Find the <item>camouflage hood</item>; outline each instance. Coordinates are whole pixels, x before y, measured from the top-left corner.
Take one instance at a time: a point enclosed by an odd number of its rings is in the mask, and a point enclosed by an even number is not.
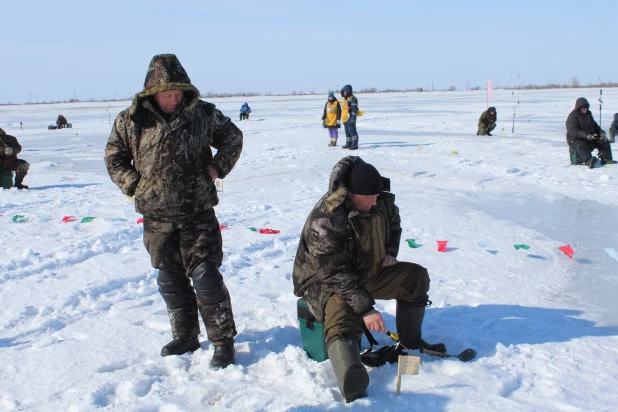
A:
[[[153,57],[148,68],[144,84],[144,90],[136,94],[130,109],[130,114],[134,115],[140,106],[142,101],[146,98],[167,90],[180,90],[184,92],[185,110],[189,111],[193,109],[199,101],[200,94],[198,89],[192,85],[190,79],[177,57],[173,54],[161,54]]]

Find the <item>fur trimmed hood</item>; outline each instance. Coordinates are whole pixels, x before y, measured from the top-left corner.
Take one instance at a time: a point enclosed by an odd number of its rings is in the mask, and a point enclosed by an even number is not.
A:
[[[173,54],[161,54],[153,57],[148,68],[144,84],[144,90],[136,94],[130,109],[130,114],[133,115],[137,112],[143,100],[158,93],[168,90],[180,90],[184,92],[185,111],[190,111],[197,105],[200,100],[200,94],[198,89],[192,85],[190,79],[177,57]]]
[[[365,163],[359,156],[347,156],[340,160],[334,167],[331,173],[328,192],[325,202],[325,206],[328,212],[332,214],[337,208],[343,204],[346,199],[349,190],[348,185],[349,180],[352,169],[358,164]]]

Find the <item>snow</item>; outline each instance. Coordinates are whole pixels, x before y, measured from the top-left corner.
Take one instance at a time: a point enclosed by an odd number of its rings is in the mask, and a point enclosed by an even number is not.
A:
[[[315,363],[303,353],[290,274],[301,229],[311,208],[327,189],[330,170],[348,152],[328,146],[328,135],[319,122],[326,96],[266,97],[214,100],[219,109],[236,121],[241,103],[247,99],[253,110],[251,120],[236,123],[245,133],[245,149],[234,171],[224,181],[217,213],[221,224],[230,226],[223,233],[225,258],[221,269],[231,294],[237,325],[237,364],[219,372],[208,368],[213,349],[202,330],[202,349],[190,355],[160,358],[159,349],[171,339],[165,306],[156,286],[156,273],[142,244],[142,230],[133,206],[107,176],[102,156],[113,118],[131,102],[0,106],[0,126],[18,138],[24,149],[20,157],[30,162],[29,191],[0,190],[0,228],[4,245],[0,257],[0,410],[71,411],[109,410],[128,411],[257,410],[280,411],[355,410],[422,411],[608,411],[617,409],[618,327],[618,263],[603,249],[618,248],[618,168],[569,166],[564,123],[577,98],[585,95],[598,122],[597,89],[494,92],[492,104],[498,108],[498,127],[493,138],[475,136],[477,119],[486,106],[484,91],[359,95],[360,108],[367,114],[359,120],[360,150],[352,153],[375,165],[391,182],[402,217],[403,236],[398,259],[427,266],[433,283],[423,332],[427,341],[444,341],[452,354],[473,346],[479,357],[469,363],[423,356],[420,375],[402,377],[402,395],[396,396],[396,364],[370,370],[369,397],[345,405],[329,362]],[[604,127],[617,107],[618,89],[605,89]],[[395,301],[378,303],[390,331],[395,329]],[[47,130],[60,112],[73,124],[73,129]],[[247,227],[280,229],[280,235],[262,235]],[[570,243],[576,253],[571,260],[557,248]],[[436,240],[448,240],[447,253],[438,253]],[[404,239],[414,238],[421,248],[410,249]],[[61,223],[63,216],[76,216],[77,222]],[[24,223],[12,222],[13,215],[25,215]],[[530,250],[515,250],[514,244],[529,244]],[[78,222],[85,216],[97,217],[90,223]],[[515,135],[511,131],[516,99]],[[381,343],[390,344],[387,336],[376,336]]]

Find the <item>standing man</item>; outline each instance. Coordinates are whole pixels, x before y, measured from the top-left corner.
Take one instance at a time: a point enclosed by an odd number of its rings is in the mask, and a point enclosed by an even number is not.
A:
[[[346,135],[346,144],[342,147],[343,149],[358,150],[358,134],[356,128],[356,123],[358,111],[358,100],[353,94],[353,90],[351,85],[345,85],[341,90],[341,95],[344,99],[344,103],[342,106],[342,122],[343,122]]]
[[[606,137],[605,133],[595,121],[589,108],[590,106],[588,100],[582,97],[577,99],[575,108],[569,115],[566,122],[566,127],[567,131],[566,138],[568,144],[571,149],[576,152],[585,164],[591,169],[595,167],[597,158],[591,154],[596,147],[602,165],[609,163],[615,164],[616,162],[612,158],[611,146]]]
[[[618,132],[618,113],[614,113],[614,119],[610,126],[609,133],[609,140],[610,144],[615,142],[615,137]]]
[[[19,159],[17,155],[21,152],[22,148],[15,136],[7,135],[5,131],[0,128],[0,173],[8,170],[12,172],[16,172],[14,186],[20,189],[28,189],[28,186],[23,184],[23,180],[27,174],[30,166],[25,160]]]
[[[495,107],[490,107],[482,113],[479,119],[477,135],[482,136],[492,136],[491,132],[496,128],[497,114]]]
[[[211,366],[217,370],[234,363],[234,338],[236,332],[230,297],[219,269],[223,257],[221,232],[213,207],[219,203],[214,182],[216,178],[223,178],[229,174],[240,156],[243,143],[243,133],[212,104],[200,100],[199,90],[192,85],[187,74],[174,54],[161,54],[153,57],[147,72],[143,91],[135,95],[132,106],[117,115],[105,152],[105,162],[111,178],[127,196],[134,196],[136,211],[144,215],[144,243],[150,255],[152,266],[159,269],[157,282],[162,296],[166,303],[172,330],[173,340],[162,348],[161,356],[178,355],[197,350],[200,346],[198,309],[206,327],[208,338],[215,345]],[[211,147],[218,150],[214,157]]]
[[[339,161],[332,171],[328,191],[318,202],[310,213],[303,228],[293,268],[294,294],[306,300],[307,306],[318,322],[323,322],[328,353],[342,396],[349,402],[362,397],[369,383],[367,371],[361,362],[358,343],[363,333],[363,322],[369,331],[387,333],[381,313],[374,308],[375,299],[397,299],[396,323],[401,343],[408,349],[428,349],[443,353],[447,352],[444,344],[430,344],[421,339],[421,329],[426,307],[430,304],[427,294],[430,282],[427,270],[418,264],[397,261],[401,232],[399,209],[395,204],[395,195],[389,192],[390,180],[381,177],[375,167],[364,162],[360,157],[348,156]]]

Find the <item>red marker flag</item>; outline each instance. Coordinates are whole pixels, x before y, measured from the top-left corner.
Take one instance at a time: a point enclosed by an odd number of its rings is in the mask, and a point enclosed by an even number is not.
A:
[[[143,218],[138,218],[136,223],[138,224],[142,224],[144,222],[144,218],[142,217]]]
[[[560,246],[559,249],[560,250],[570,258],[572,258],[574,254],[574,252],[570,245],[566,245],[564,246]]]
[[[267,228],[260,228],[259,231],[260,234],[276,234],[280,233],[280,230],[273,229]]]
[[[75,216],[65,216],[62,218],[62,222],[65,223],[73,222],[77,220]]]
[[[446,252],[446,248],[448,241],[444,240],[440,241],[440,240],[437,241],[438,247],[438,252]]]

